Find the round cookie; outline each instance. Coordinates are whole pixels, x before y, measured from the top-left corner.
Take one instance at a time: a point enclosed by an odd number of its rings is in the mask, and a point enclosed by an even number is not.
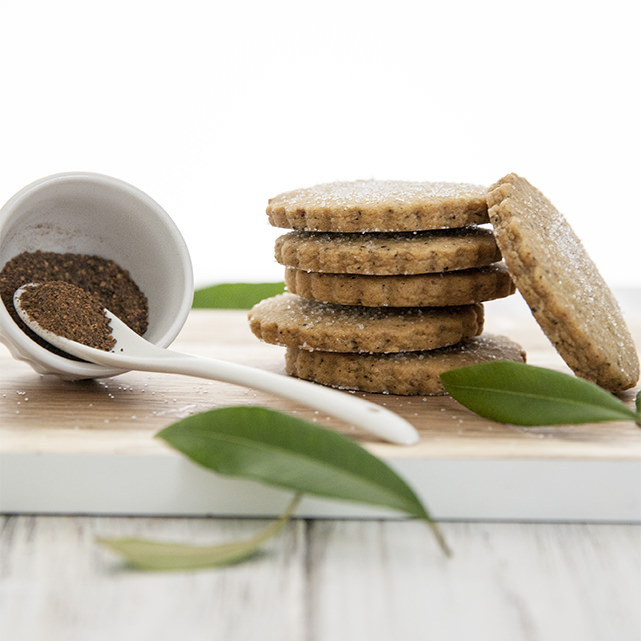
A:
[[[443,228],[455,228],[488,222],[486,194],[486,187],[462,183],[360,180],[352,182],[339,182],[327,183],[283,193],[269,200],[267,210],[269,221],[273,226],[310,231],[333,232],[371,232],[418,231]]]
[[[498,244],[517,287],[527,302],[536,320],[568,365],[578,376],[594,382],[613,393],[634,386],[639,377],[639,363],[634,343],[615,298],[571,227],[545,196],[522,177],[510,173],[490,188],[488,198],[491,219]]]
[[[291,294],[282,294],[262,301],[251,309],[248,316],[251,330],[259,338],[269,343],[305,349],[354,353],[358,352],[379,353],[436,349],[481,334],[484,315],[482,305],[420,309],[370,308],[336,305],[316,302]]]
[[[499,263],[482,268],[442,273],[399,276],[377,276],[317,273],[288,268],[285,272],[285,284],[290,292],[313,300],[344,305],[359,305],[369,307],[436,307],[456,305],[466,305],[505,297],[515,293],[515,286],[504,264]]]
[[[485,334],[454,346],[430,351],[408,352],[397,354],[349,354],[308,351],[288,346],[286,356],[286,373],[300,378],[335,387],[378,393],[405,395],[433,395],[446,393],[439,377],[444,371],[477,363],[498,360],[525,362],[525,355],[520,346],[505,337]]]
[[[279,237],[275,244],[275,256],[277,261],[286,266],[314,272],[378,275],[420,274],[482,267],[501,260],[501,255],[491,230],[478,227],[469,227],[458,229],[417,232],[342,234],[294,231]]]

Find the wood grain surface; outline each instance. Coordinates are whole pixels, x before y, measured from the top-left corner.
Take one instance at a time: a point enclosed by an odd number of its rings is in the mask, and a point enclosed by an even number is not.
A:
[[[495,458],[516,459],[539,458],[583,460],[641,461],[641,431],[631,421],[571,426],[527,427],[503,425],[478,417],[447,396],[427,397],[408,397],[368,394],[360,394],[401,414],[418,428],[422,440],[416,447],[403,447],[390,445],[306,407],[256,391],[223,383],[174,375],[131,372],[108,379],[78,382],[68,382],[36,374],[26,364],[13,360],[3,346],[0,353],[0,453],[18,452],[131,453],[155,455],[166,451],[166,445],[151,437],[159,430],[178,419],[199,411],[231,405],[261,405],[290,412],[349,434],[379,456],[399,458]],[[245,311],[194,310],[173,347],[178,350],[247,364],[277,372],[283,372],[284,349],[257,341],[248,328]],[[516,299],[486,304],[486,331],[510,336],[526,349],[529,363],[569,371],[531,317]],[[641,345],[641,319],[641,315],[628,318],[637,342]],[[636,390],[629,390],[621,396],[632,407]]]
[[[295,520],[255,558],[244,564],[216,570],[166,573],[138,572],[126,568],[116,557],[96,544],[95,537],[136,537],[201,544],[227,541],[249,536],[265,523],[250,519],[190,519],[0,516],[0,638],[24,641],[112,641],[232,640],[331,641],[346,639],[362,641],[418,640],[539,641],[639,641],[641,637],[641,526],[585,524],[447,523],[440,525],[455,554],[449,560],[442,555],[424,524],[407,521],[353,521]]]

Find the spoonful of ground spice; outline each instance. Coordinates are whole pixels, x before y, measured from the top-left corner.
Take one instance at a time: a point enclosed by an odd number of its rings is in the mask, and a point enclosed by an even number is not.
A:
[[[64,281],[50,281],[37,284],[32,284],[25,287],[20,298],[20,306],[28,316],[49,332],[96,349],[107,351],[113,348],[116,342],[111,332],[111,326],[102,306],[96,298],[81,288]]]
[[[264,391],[317,409],[396,444],[410,445],[418,442],[418,434],[412,425],[400,416],[376,404],[332,388],[243,365],[176,352],[156,346],[139,335],[82,289],[66,282],[27,283],[14,293],[14,306],[20,318],[41,338],[72,356],[97,364],[131,370],[171,373],[217,380]]]

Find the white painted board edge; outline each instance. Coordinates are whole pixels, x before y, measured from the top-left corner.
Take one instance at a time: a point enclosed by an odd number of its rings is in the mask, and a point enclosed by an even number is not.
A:
[[[128,454],[63,454],[8,453],[0,455],[0,513],[189,516],[246,517],[273,517],[281,514],[292,493],[274,489],[255,482],[229,478],[212,473],[182,457],[171,455],[147,456]],[[573,521],[594,522],[641,522],[641,461],[609,461],[450,459],[396,459],[387,461],[413,488],[437,520]],[[305,497],[295,515],[304,518],[399,518],[397,513],[343,502]]]

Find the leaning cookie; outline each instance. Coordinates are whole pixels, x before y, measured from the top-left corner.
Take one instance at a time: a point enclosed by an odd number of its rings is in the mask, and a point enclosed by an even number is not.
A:
[[[569,224],[544,195],[523,178],[511,173],[491,187],[488,196],[491,220],[497,241],[516,286],[524,297],[538,323],[571,369],[579,376],[596,383],[609,391],[615,392],[633,387],[639,378],[639,362],[634,343],[615,298]]]
[[[286,372],[297,377],[330,386],[367,392],[403,395],[436,395],[446,393],[439,377],[444,371],[478,363],[498,360],[524,362],[525,354],[519,345],[504,337],[483,334],[458,345],[431,351],[409,352],[398,354],[347,354],[310,351],[289,347],[286,354]]]
[[[343,234],[293,231],[279,237],[275,244],[275,259],[285,266],[308,271],[347,274],[382,275],[421,274],[482,267],[501,260],[501,255],[491,230],[475,226],[466,228],[417,232]]]
[[[455,228],[488,222],[486,187],[464,183],[420,182],[384,180],[360,180],[352,182],[333,182],[283,193],[269,200],[267,214],[272,226],[301,230],[327,232],[381,232],[418,231],[445,228]]]
[[[377,276],[317,273],[288,268],[285,272],[285,282],[289,291],[309,299],[345,305],[358,305],[370,307],[434,307],[471,304],[505,297],[515,293],[515,286],[504,264],[497,264],[476,269],[443,273],[399,276]]]
[[[345,352],[395,352],[437,349],[476,336],[482,332],[484,315],[482,305],[435,308],[370,308],[327,304],[309,300],[292,294],[283,294],[261,301],[249,311],[249,327],[257,337],[268,343],[310,350]]]

